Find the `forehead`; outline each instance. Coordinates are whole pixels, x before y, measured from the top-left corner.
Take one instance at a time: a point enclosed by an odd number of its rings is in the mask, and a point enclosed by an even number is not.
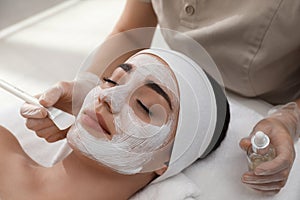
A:
[[[149,53],[139,53],[129,58],[126,62],[127,63],[133,66],[134,70],[144,75],[152,81],[169,89],[175,93],[178,93],[178,86],[176,78],[173,72],[168,64],[163,59],[156,55]]]
[[[127,63],[133,64],[136,67],[148,65],[153,64],[160,65],[167,69],[171,71],[171,70],[168,64],[163,59],[156,55],[149,53],[138,53],[129,58],[126,62]]]
[[[160,80],[161,80],[161,83],[168,84],[172,83],[170,82],[175,82],[176,87],[177,85],[177,81],[175,75],[168,64],[168,63],[158,56],[150,53],[138,53],[129,58],[126,62],[127,63],[133,66],[134,70],[133,71],[141,67],[143,67],[150,71],[149,75],[150,74],[151,74]],[[170,80],[173,79],[173,81]]]

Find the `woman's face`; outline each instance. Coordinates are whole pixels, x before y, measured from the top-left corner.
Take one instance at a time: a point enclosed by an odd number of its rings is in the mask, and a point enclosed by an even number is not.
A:
[[[175,134],[179,110],[179,95],[177,82],[173,73],[165,62],[159,58],[151,54],[146,54],[140,53],[128,59],[126,63],[121,65],[114,69],[107,69],[101,85],[96,87],[90,91],[85,100],[77,118],[76,124],[68,134],[68,141],[74,149],[77,149],[89,157],[123,174],[132,174],[142,172],[148,172],[156,170],[162,167],[169,159],[172,147],[172,140]],[[152,163],[154,159],[156,163]]]
[[[174,120],[177,119],[178,113],[179,101],[175,100],[177,91],[171,91],[169,87],[163,83],[154,76],[150,75],[146,75],[145,77],[139,77],[132,75],[142,65],[150,59],[156,59],[164,69],[162,71],[172,77],[173,80],[176,80],[174,75],[167,64],[157,56],[150,54],[140,54],[133,57],[123,64],[114,69],[110,75],[102,78],[103,82],[99,87],[104,91],[110,89],[126,85],[131,81],[131,83],[135,81],[134,78],[145,79],[130,88],[126,95],[119,95],[118,92],[122,93],[123,91],[114,90],[112,97],[107,97],[106,94],[97,96],[94,100],[94,104],[90,104],[90,106],[83,109],[80,114],[80,123],[86,130],[95,137],[102,137],[104,135],[110,140],[117,132],[114,117],[121,112],[121,108],[115,108],[123,105],[114,105],[108,98],[124,98],[125,103],[130,107],[138,119],[148,124],[151,124],[157,126],[161,126],[166,123],[171,116],[175,116]],[[114,100],[118,103],[121,104],[120,100]],[[111,69],[107,69],[109,72]]]

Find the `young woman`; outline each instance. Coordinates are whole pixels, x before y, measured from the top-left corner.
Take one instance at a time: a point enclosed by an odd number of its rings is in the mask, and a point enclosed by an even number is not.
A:
[[[112,69],[108,68],[105,77],[101,77],[103,81],[89,92],[82,105],[75,123],[67,133],[67,140],[73,150],[66,158],[49,168],[43,167],[31,160],[29,156],[25,154],[18,142],[8,130],[1,128],[0,132],[1,136],[0,195],[1,199],[95,199],[111,200],[120,199],[127,199],[149,183],[161,181],[182,171],[197,159],[204,157],[219,145],[225,134],[228,123],[228,115],[217,115],[221,105],[215,94],[216,87],[196,63],[178,52],[155,49],[140,51],[124,63]]]

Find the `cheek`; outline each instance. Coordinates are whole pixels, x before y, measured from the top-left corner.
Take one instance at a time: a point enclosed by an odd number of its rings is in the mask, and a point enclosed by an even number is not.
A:
[[[166,123],[167,123],[168,117],[168,112],[165,108],[165,107],[159,104],[154,104],[156,105],[151,106],[149,109],[152,114],[150,117],[151,118],[151,122],[150,123],[157,126],[161,126]]]

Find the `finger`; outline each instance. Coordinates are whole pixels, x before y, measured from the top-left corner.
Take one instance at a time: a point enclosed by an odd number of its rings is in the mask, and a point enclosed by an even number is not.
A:
[[[36,131],[36,133],[38,137],[46,139],[53,135],[60,134],[61,131],[55,126],[50,126],[52,127],[47,127],[47,128]]]
[[[245,151],[247,151],[251,145],[251,142],[250,137],[244,137],[246,138],[242,138],[239,143],[241,149]]]
[[[20,114],[25,118],[32,118],[36,119],[40,118],[44,118],[46,117],[48,113],[47,114],[47,109],[46,109],[42,107],[26,103],[24,104],[23,104],[20,110]]]
[[[262,190],[254,188],[251,188],[249,185],[245,184],[246,185],[252,189],[258,192],[260,192],[264,194],[265,195],[272,195],[272,196],[280,192],[281,189],[271,190],[269,190],[265,191],[267,190]]]
[[[279,172],[289,168],[292,166],[294,159],[293,147],[289,146],[291,145],[286,145],[282,144],[282,145],[277,146],[276,151],[277,151],[277,155],[273,160],[266,162],[263,163],[257,166],[257,167],[254,171],[256,175],[270,175],[275,174]]]
[[[48,128],[48,127],[55,126],[51,119],[47,118],[42,118],[44,119],[27,119],[26,122],[26,127],[31,130],[37,131]]]
[[[245,183],[247,186],[253,189],[263,191],[273,191],[280,190],[284,187],[285,183],[286,182],[280,181],[278,182],[276,182],[264,184],[249,184]]]
[[[48,137],[46,139],[47,142],[51,143],[64,139],[66,137],[66,133],[60,133],[62,132],[51,135]]]
[[[290,165],[289,161],[284,158],[278,157],[277,156],[274,160],[263,163],[257,166],[257,167],[254,171],[255,174],[258,175],[272,175],[284,170],[289,169],[291,165]]]
[[[281,189],[273,190],[264,191],[257,189],[253,189],[260,192],[261,192],[265,195],[268,195],[273,196],[279,193]]]
[[[58,86],[54,86],[42,94],[39,99],[40,104],[46,107],[50,107],[54,105],[60,98],[63,94],[63,90],[62,88]]]
[[[252,184],[257,184],[270,183],[274,182],[285,181],[287,180],[287,177],[288,171],[286,170],[282,172],[274,175],[260,176],[255,175],[253,172],[246,172],[242,177],[242,181],[243,183]]]

